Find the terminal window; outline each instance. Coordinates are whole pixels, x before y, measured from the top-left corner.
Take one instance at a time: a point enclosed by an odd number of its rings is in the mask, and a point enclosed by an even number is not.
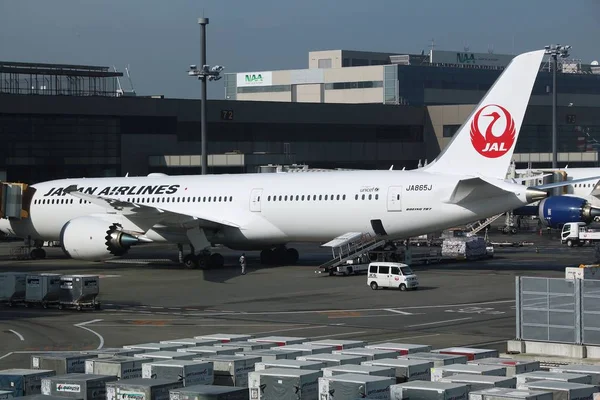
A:
[[[443,137],[449,138],[455,136],[453,135],[457,132],[461,125],[443,125]]]

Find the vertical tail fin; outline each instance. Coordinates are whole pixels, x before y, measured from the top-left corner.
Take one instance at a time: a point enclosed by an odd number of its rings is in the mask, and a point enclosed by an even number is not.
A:
[[[423,169],[428,172],[465,175],[479,175],[487,177],[504,179],[507,173],[532,90],[544,55],[544,50],[539,50],[518,55],[510,63],[461,127],[447,146],[435,160]]]

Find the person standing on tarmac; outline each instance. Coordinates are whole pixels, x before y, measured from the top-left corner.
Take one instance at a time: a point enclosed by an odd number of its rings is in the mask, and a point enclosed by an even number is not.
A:
[[[240,256],[239,260],[241,267],[241,274],[244,275],[245,275],[246,261],[245,253],[242,253],[241,258]]]

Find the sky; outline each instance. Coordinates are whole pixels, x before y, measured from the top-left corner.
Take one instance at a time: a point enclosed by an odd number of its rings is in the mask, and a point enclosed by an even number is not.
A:
[[[464,0],[301,0],[95,0],[0,0],[0,61],[36,62],[114,66],[121,72],[128,64],[136,92],[140,95],[164,95],[171,98],[200,98],[200,83],[187,75],[188,65],[200,63],[200,28],[197,22],[198,17],[208,17],[210,21],[207,27],[207,64],[225,66],[225,73],[307,68],[309,50],[341,49],[401,53],[428,53],[433,39],[436,49],[462,51],[466,45],[473,52],[488,52],[491,48],[497,54],[514,54],[542,48],[546,45],[556,43],[572,45],[571,56],[587,63],[600,59],[600,0],[504,0],[500,1]],[[224,84],[221,80],[208,83],[208,96],[212,99],[224,99]]]

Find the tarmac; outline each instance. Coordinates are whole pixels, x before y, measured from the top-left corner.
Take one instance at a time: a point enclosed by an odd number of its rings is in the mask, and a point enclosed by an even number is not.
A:
[[[513,236],[494,234],[493,241],[530,241],[533,246],[496,248],[494,258],[487,260],[413,266],[421,285],[417,291],[381,290],[373,291],[367,286],[366,275],[339,277],[315,273],[317,266],[331,257],[328,249],[302,244],[295,246],[300,252],[300,265],[283,267],[262,267],[257,252],[247,252],[248,266],[244,276],[236,262],[240,253],[222,249],[227,265],[219,270],[190,270],[171,260],[177,256],[175,247],[134,248],[122,261],[106,263],[91,263],[67,259],[59,248],[47,248],[47,260],[16,260],[11,255],[20,242],[0,242],[0,272],[15,271],[94,274],[100,276],[102,310],[79,311],[0,306],[0,368],[29,368],[31,353],[105,348],[215,333],[242,333],[324,339],[330,338],[363,340],[373,343],[392,341],[430,345],[436,348],[455,346],[473,346],[505,350],[507,341],[515,336],[514,283],[518,275],[564,277],[564,267],[593,263],[593,247],[567,248],[555,236],[547,237],[531,233]]]

